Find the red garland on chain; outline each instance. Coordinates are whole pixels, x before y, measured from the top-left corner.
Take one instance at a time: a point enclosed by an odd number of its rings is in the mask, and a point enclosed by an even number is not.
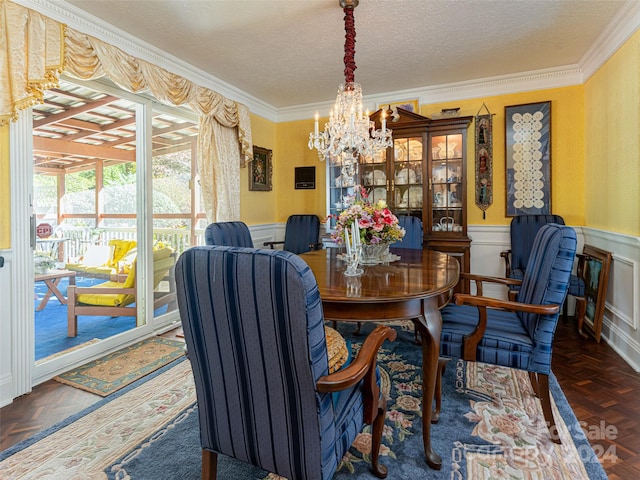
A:
[[[354,72],[356,68],[355,57],[355,38],[356,34],[355,30],[354,13],[352,7],[345,7],[343,10],[345,14],[344,20],[345,24],[345,50],[344,61],[345,67],[344,72],[345,78],[345,82],[350,83],[354,82]]]

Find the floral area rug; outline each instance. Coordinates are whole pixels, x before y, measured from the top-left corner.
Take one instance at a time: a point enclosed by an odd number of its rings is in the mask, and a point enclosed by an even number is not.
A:
[[[150,373],[184,355],[185,346],[184,342],[161,337],[151,337],[55,377],[54,380],[103,396],[108,395],[128,385],[138,379]]]
[[[607,479],[554,377],[551,382],[562,445],[553,444],[548,438],[539,403],[533,395],[526,373],[482,364],[451,361],[445,370],[442,413],[439,423],[432,426],[432,437],[435,450],[443,458],[441,471],[430,470],[424,459],[421,426],[421,354],[410,328],[398,327],[399,337],[394,343],[385,342],[379,357],[384,392],[388,399],[388,409],[380,460],[389,467],[388,479],[424,478],[435,479]],[[195,394],[189,363],[184,361],[134,388],[129,387],[102,401],[84,415],[0,454],[0,477],[10,479],[58,478],[63,479],[105,478],[123,480],[199,479],[201,472],[201,454]],[[368,480],[373,478],[370,471],[370,430],[368,426],[357,438],[333,478],[337,480]],[[220,455],[218,463],[218,480],[257,479],[280,480],[278,476]],[[339,324],[338,328],[357,350],[364,335],[352,336],[354,325]]]

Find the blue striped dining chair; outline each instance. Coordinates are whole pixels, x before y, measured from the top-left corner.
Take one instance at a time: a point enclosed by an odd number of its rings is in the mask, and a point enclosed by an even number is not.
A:
[[[395,340],[395,330],[380,325],[366,338],[358,355],[335,373],[330,373],[322,304],[314,275],[302,258],[290,252],[275,250],[217,246],[201,246],[186,250],[179,258],[176,269],[176,283],[179,309],[196,387],[202,454],[202,479],[215,479],[217,471],[217,455],[221,453],[293,480],[325,480],[332,477],[340,461],[366,422],[373,425],[371,460],[374,474],[383,479],[388,471],[378,460],[387,402],[380,391],[376,360],[377,351],[386,339]]]
[[[477,286],[477,295],[455,294],[452,303],[442,309],[441,355],[451,357],[503,366],[527,371],[536,395],[540,398],[544,416],[553,440],[559,443],[552,411],[549,389],[549,381],[554,335],[561,307],[567,295],[577,242],[575,232],[571,227],[552,223],[542,226],[537,232],[526,266],[517,301],[495,299],[482,296],[482,282],[497,282],[510,285],[517,280],[467,275]]]
[[[205,230],[205,244],[210,245],[229,246],[248,247],[253,248],[253,241],[249,229],[245,223],[240,221],[230,221],[228,222],[216,222],[209,224]]]
[[[288,217],[285,227],[285,236],[284,241],[272,241],[264,242],[263,246],[267,246],[273,249],[275,245],[282,244],[282,249],[296,254],[300,254],[320,248],[322,244],[319,241],[320,220],[317,215],[307,214],[299,214]]]
[[[544,225],[550,223],[566,225],[562,216],[551,214],[533,214],[529,215],[518,215],[513,218],[510,225],[510,249],[499,254],[505,261],[505,277],[520,280],[524,278],[525,271],[535,237],[539,229]],[[582,325],[586,311],[585,283],[582,276],[571,274],[568,293],[576,299],[576,317],[578,324]],[[520,287],[516,285],[510,287],[509,299],[516,300]],[[568,309],[566,299],[563,310],[566,315]]]

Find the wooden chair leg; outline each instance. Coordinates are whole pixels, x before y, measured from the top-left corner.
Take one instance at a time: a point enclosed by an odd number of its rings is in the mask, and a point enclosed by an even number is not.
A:
[[[528,372],[529,376],[530,382],[533,388],[535,396],[540,399],[540,393],[538,383],[537,376],[535,372],[530,371]]]
[[[380,395],[378,403],[377,415],[373,421],[372,430],[371,461],[372,469],[375,476],[382,479],[386,478],[388,470],[387,467],[379,462],[379,452],[381,444],[385,418],[386,416],[386,399],[384,395]]]
[[[202,449],[202,480],[215,480],[217,476],[217,462],[218,454],[209,450]]]
[[[537,379],[538,389],[540,393],[540,398],[542,406],[544,417],[547,424],[550,436],[552,441],[559,444],[561,442],[555,422],[553,414],[549,389],[549,375],[537,373]]]
[[[68,330],[67,337],[76,337],[78,325],[77,324],[77,315],[75,312],[76,300],[75,285],[69,285],[67,291],[67,310],[68,308],[67,316]]]
[[[431,423],[433,424],[438,423],[441,411],[442,399],[442,378],[444,374],[447,364],[451,358],[439,357],[438,362],[436,382],[435,391],[435,404],[434,409],[432,413]]]

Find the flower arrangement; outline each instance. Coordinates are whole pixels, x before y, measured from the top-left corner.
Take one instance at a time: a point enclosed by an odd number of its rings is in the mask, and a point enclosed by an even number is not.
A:
[[[358,220],[361,244],[366,245],[374,245],[382,243],[392,243],[401,240],[405,234],[405,230],[399,225],[397,217],[388,209],[385,200],[380,200],[374,204],[369,201],[366,189],[358,184],[353,201],[350,206],[337,215],[332,216],[336,219],[336,227],[331,236],[334,241],[339,244],[344,244],[344,230],[350,228],[354,221]]]

